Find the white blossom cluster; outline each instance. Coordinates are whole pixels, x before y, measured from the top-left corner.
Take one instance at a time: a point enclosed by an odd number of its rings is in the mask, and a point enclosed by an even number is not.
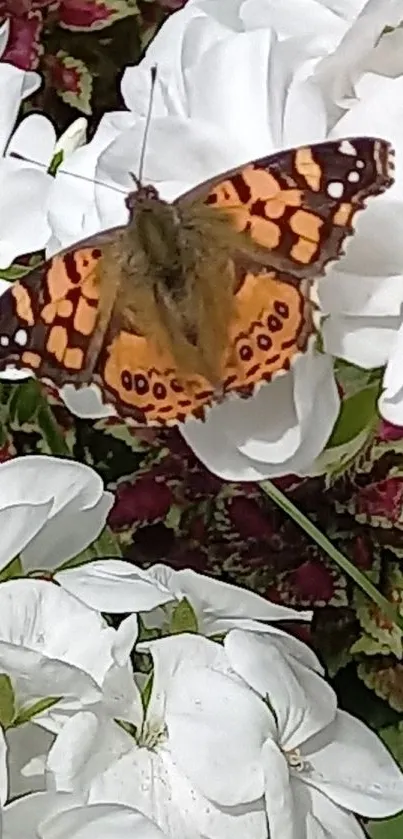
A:
[[[28,456],[0,465],[0,790],[3,838],[19,839],[219,839],[364,839],[357,815],[379,819],[399,812],[403,801],[403,774],[377,736],[358,720],[338,708],[335,693],[326,680],[320,662],[309,647],[277,626],[279,620],[309,621],[311,615],[268,602],[256,594],[186,570],[176,572],[161,564],[144,571],[120,559],[97,560],[69,567],[69,561],[98,537],[114,498],[88,466],[44,456]],[[114,626],[104,613],[117,619]]]

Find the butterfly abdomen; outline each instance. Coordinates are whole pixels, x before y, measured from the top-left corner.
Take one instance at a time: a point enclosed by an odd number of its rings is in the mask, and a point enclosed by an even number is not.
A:
[[[157,199],[141,200],[125,233],[119,257],[122,289],[121,303],[124,307],[126,319],[142,334],[151,335],[171,350],[181,371],[205,376],[213,384],[221,379],[223,355],[226,344],[232,309],[234,280],[231,256],[234,233],[227,219],[221,219],[220,214],[208,207],[195,205],[182,209]]]

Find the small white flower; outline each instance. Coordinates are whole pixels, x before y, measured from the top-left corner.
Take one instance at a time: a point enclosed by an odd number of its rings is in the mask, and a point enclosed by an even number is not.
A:
[[[3,730],[0,763],[0,795],[4,802],[7,792],[5,764],[7,759],[11,773],[10,782],[12,795],[44,787],[44,761],[55,733],[64,725],[65,719],[84,707],[105,707],[112,716],[126,713],[127,682],[131,683],[131,668],[128,657],[137,637],[136,621],[130,618],[122,622],[118,630],[110,628],[101,616],[58,586],[41,580],[25,580],[19,579],[1,583],[0,589],[0,725]]]
[[[102,479],[89,467],[76,462],[49,456],[30,455],[16,458],[0,464],[0,522],[2,537],[0,548],[0,570],[19,555],[25,572],[36,570],[52,570],[78,554],[96,539],[105,525],[107,515],[113,503],[113,494],[104,491]]]
[[[91,803],[111,800],[139,808],[171,837],[178,839],[206,836],[265,839],[266,833],[264,810],[258,799],[263,786],[263,776],[257,760],[252,767],[249,757],[250,750],[258,753],[260,732],[255,719],[266,715],[266,709],[258,697],[236,676],[231,676],[222,647],[200,636],[182,635],[163,639],[150,645],[154,668],[151,691],[145,712],[138,688],[132,685],[132,708],[124,719],[133,726],[130,733],[106,717],[83,710],[68,721],[59,735],[49,755],[47,767],[59,791],[87,791]],[[216,797],[209,796],[212,774],[220,789]],[[239,730],[245,732],[241,744],[234,734]],[[244,801],[252,806],[243,806]]]
[[[305,839],[316,839],[318,835],[336,839],[344,836],[365,838],[354,817],[353,812],[371,818],[383,818],[400,812],[403,798],[403,775],[378,737],[362,723],[350,715],[337,709],[337,700],[334,692],[324,679],[291,654],[283,637],[279,639],[260,634],[232,630],[226,637],[224,646],[233,669],[266,701],[273,715],[274,726],[266,728],[267,734],[261,754],[265,777],[265,800],[271,839],[294,839],[303,826]]]
[[[122,612],[143,612],[150,613],[147,617],[147,624],[152,623],[155,609],[170,604],[172,608],[184,598],[188,600],[194,611],[200,633],[208,635],[225,631],[231,626],[258,625],[257,621],[298,620],[311,621],[312,612],[303,612],[270,602],[251,591],[197,573],[189,569],[176,571],[164,564],[157,564],[145,571],[131,563],[116,559],[94,561],[77,567],[68,568],[54,575],[55,579],[68,591],[93,608],[105,613]]]

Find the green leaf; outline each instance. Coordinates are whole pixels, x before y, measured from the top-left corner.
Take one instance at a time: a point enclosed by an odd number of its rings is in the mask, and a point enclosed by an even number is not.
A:
[[[198,633],[198,624],[196,615],[190,603],[187,598],[183,598],[173,609],[169,626],[169,634]]]
[[[154,673],[151,672],[145,683],[141,692],[141,698],[144,714],[146,714],[149,703],[151,696],[153,684]]]
[[[363,430],[373,426],[378,419],[377,406],[377,401],[379,394],[379,386],[377,382],[353,394],[343,401],[339,416],[329,441],[326,448],[330,448],[342,446],[361,434]]]
[[[367,827],[368,835],[373,839],[402,839],[403,835],[403,813],[399,814],[399,815],[389,819],[370,823]]]
[[[14,692],[10,678],[5,674],[0,674],[0,724],[5,729],[9,728],[13,723],[15,715],[15,699]]]
[[[398,764],[403,768],[403,721],[396,724],[385,727],[378,732],[385,744],[391,752]]]
[[[358,568],[340,551],[335,547],[327,536],[306,516],[293,503],[276,485],[269,481],[261,481],[260,486],[262,491],[300,527],[327,555],[346,574],[366,593],[368,597],[376,603],[387,619],[393,622],[403,631],[403,618],[398,609],[380,593],[368,577]]]
[[[137,728],[133,723],[123,720],[119,719],[115,719],[116,724],[127,733],[136,740],[138,735]]]
[[[5,269],[0,269],[0,278],[8,281],[13,282],[27,275],[33,270],[32,265],[19,265],[18,263],[12,265]]]
[[[52,159],[48,169],[48,174],[54,177],[56,173],[64,158],[64,154],[62,149],[55,153]]]
[[[14,721],[14,727],[21,725],[30,721],[34,717],[52,707],[60,701],[62,697],[60,696],[55,696],[53,697],[45,697],[20,710],[17,715]]]
[[[16,386],[10,398],[9,406],[10,420],[17,422],[20,427],[35,419],[41,402],[41,392],[37,381],[30,379]]]
[[[1,569],[0,574],[0,583],[15,578],[24,576],[23,569],[19,557],[16,557],[8,563],[8,565]]]

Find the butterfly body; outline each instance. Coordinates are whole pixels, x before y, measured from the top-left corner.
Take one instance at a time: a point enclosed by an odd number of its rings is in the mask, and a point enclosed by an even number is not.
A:
[[[0,371],[11,366],[31,369],[41,379],[60,387],[69,382],[76,387],[91,383],[98,387],[101,399],[134,424],[171,425],[192,418],[204,419],[206,408],[224,396],[235,394],[244,398],[254,394],[256,387],[288,371],[294,360],[314,341],[318,323],[312,288],[329,264],[343,255],[345,240],[353,234],[355,217],[369,197],[381,193],[392,184],[392,151],[387,141],[364,137],[333,141],[287,151],[247,164],[204,184],[170,204],[161,198],[153,186],[139,186],[127,196],[129,224],[83,242],[56,256],[12,287],[0,299]]]
[[[234,255],[242,239],[234,229],[228,213],[212,208],[200,201],[182,205],[171,204],[161,199],[155,189],[141,186],[126,199],[131,214],[128,225],[104,252],[102,273],[114,280],[117,286],[116,306],[123,321],[127,326],[157,342],[161,349],[171,353],[181,374],[201,375],[214,386],[218,385],[222,377],[223,354],[228,341],[228,330],[232,318],[236,275],[234,267]],[[245,240],[244,246],[253,252],[253,246]]]

